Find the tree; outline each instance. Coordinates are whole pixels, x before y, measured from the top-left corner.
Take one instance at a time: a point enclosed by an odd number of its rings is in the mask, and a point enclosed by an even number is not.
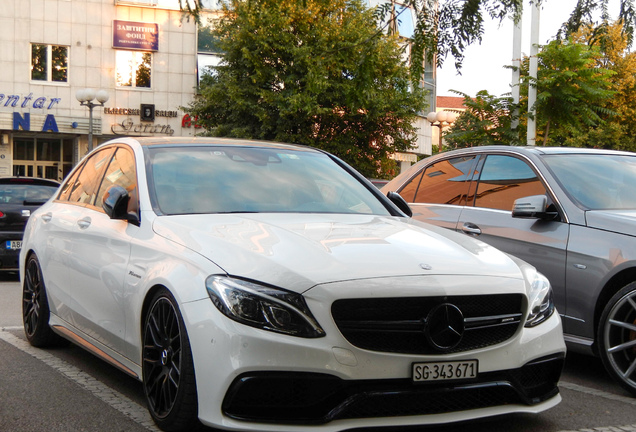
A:
[[[456,91],[454,92],[464,97],[464,105],[466,109],[458,117],[453,126],[449,128],[444,138],[449,148],[461,148],[479,145],[514,145],[520,143],[518,132],[510,128],[513,118],[511,114],[514,110],[514,103],[512,97],[497,97],[490,94],[485,90],[481,90],[474,99],[467,94]]]
[[[623,29],[622,21],[615,22],[604,22],[597,26],[588,25],[580,29],[572,36],[576,41],[600,48],[595,58],[596,67],[609,69],[614,73],[609,88],[614,91],[614,96],[606,101],[606,107],[616,114],[605,119],[611,125],[604,127],[606,141],[593,139],[597,134],[588,134],[581,138],[582,142],[588,146],[633,150],[636,146],[636,54],[628,49],[629,45],[628,38]],[[613,147],[606,147],[608,142],[614,142]]]
[[[528,76],[529,58],[525,58],[522,63],[522,75],[520,113],[520,126],[527,125],[528,107],[528,85],[537,85],[536,119],[537,123],[537,140],[542,140],[544,145],[571,145],[575,136],[582,140],[585,133],[589,140],[599,139],[599,134],[586,134],[592,128],[604,128],[606,123],[614,114],[610,102],[615,93],[611,77],[616,73],[600,66],[598,62],[599,50],[595,47],[571,41],[554,40],[541,48],[538,55],[539,67],[537,80]],[[464,94],[465,104],[468,108],[459,118],[445,136],[447,142],[459,147],[492,144],[517,145],[523,143],[520,134],[526,127],[521,127],[511,131],[512,113],[515,112],[512,98],[491,96],[485,91],[481,91],[474,100]],[[620,129],[608,128],[615,135]]]
[[[480,43],[484,32],[484,23],[486,19],[503,20],[507,18],[520,19],[524,0],[402,0],[401,3],[415,10],[416,23],[411,54],[413,59],[411,63],[412,75],[421,78],[425,58],[429,63],[435,61],[439,67],[449,55],[454,56],[457,69],[461,69],[466,47],[476,42]],[[593,14],[600,10],[604,21],[609,18],[609,0],[577,0],[574,10],[558,35],[559,39],[566,39],[585,25],[593,21]],[[623,22],[623,30],[630,46],[632,41],[636,19],[634,0],[621,0],[617,19]],[[184,12],[198,20],[204,0],[179,0],[179,5]],[[396,28],[395,21],[401,19],[397,15],[391,13],[394,0],[386,0],[386,5],[378,9],[379,13],[388,17],[387,29]],[[532,0],[541,5],[559,0]],[[296,0],[299,4],[303,5],[309,0]]]
[[[296,0],[232,0],[215,26],[213,33],[224,56],[222,65],[202,80],[199,97],[184,110],[192,116],[212,135],[273,140],[309,145],[330,151],[354,166],[366,176],[390,176],[386,169],[392,162],[388,157],[395,152],[408,150],[416,141],[414,121],[424,109],[424,90],[411,84],[408,66],[402,61],[403,52],[396,37],[386,35],[378,29],[371,10],[364,8],[358,0],[307,0],[302,3]]]
[[[528,75],[529,59],[524,59],[522,69],[522,93],[527,94],[529,85],[537,85],[537,97],[536,106],[538,131],[537,140],[542,137],[544,146],[548,143],[551,128],[554,124],[568,134],[591,127],[600,125],[603,121],[602,115],[608,116],[614,113],[606,107],[606,102],[615,94],[611,89],[611,78],[614,72],[596,65],[595,60],[599,48],[570,41],[555,40],[542,47],[538,56],[539,62],[539,72],[536,80]],[[558,146],[563,142],[553,142]]]

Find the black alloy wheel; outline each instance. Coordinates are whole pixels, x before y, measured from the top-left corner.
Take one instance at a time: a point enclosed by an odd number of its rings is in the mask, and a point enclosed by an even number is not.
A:
[[[24,328],[26,337],[29,343],[36,347],[45,347],[63,344],[64,339],[53,332],[49,325],[50,311],[42,274],[39,262],[36,255],[32,254],[28,259],[26,265],[23,286],[22,311]]]
[[[184,323],[173,296],[167,290],[163,289],[154,295],[145,323],[143,334],[143,386],[149,410],[154,420],[160,428],[167,431],[190,430],[198,424],[197,394],[192,355]]]
[[[599,343],[599,352],[605,367],[615,380],[624,388],[636,396],[636,282],[632,282],[615,294],[607,304],[602,314],[598,329]]]

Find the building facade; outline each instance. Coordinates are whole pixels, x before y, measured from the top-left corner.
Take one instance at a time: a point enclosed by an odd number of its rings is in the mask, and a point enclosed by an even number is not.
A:
[[[104,105],[93,108],[92,134],[94,138],[94,146],[118,135],[139,136],[186,136],[195,134],[195,130],[180,108],[190,103],[196,94],[197,78],[197,30],[194,22],[186,19],[179,10],[179,1],[173,0],[3,0],[0,10],[0,112],[0,176],[13,175],[33,176],[61,180],[88,150],[89,121],[90,111],[76,99],[77,91],[86,88],[105,91],[109,96]]]
[[[0,11],[0,111],[0,176],[20,175],[62,180],[75,164],[92,148],[116,136],[193,136],[198,132],[193,121],[180,109],[189,104],[196,95],[198,80],[206,67],[218,65],[222,55],[198,42],[198,30],[195,22],[179,10],[179,0],[2,0]],[[409,165],[417,159],[417,154],[431,154],[431,127],[424,119],[420,119],[418,145],[411,153],[394,155],[404,165]],[[107,94],[108,100],[101,105],[99,100],[93,100],[94,107],[90,109],[78,100],[78,92],[88,88]],[[407,40],[414,25],[410,11],[403,11],[400,17],[400,33]],[[218,0],[204,0],[208,15],[218,8]],[[387,0],[370,0],[369,6],[375,6]]]

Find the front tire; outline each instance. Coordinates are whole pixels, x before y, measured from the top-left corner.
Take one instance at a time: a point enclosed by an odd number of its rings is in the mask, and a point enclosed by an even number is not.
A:
[[[605,367],[613,378],[625,389],[636,396],[636,282],[632,282],[624,287],[612,297],[605,307],[601,316],[598,329],[599,345],[599,353]]]
[[[37,347],[50,347],[64,344],[65,340],[54,332],[49,325],[50,311],[44,282],[40,265],[36,255],[32,254],[28,259],[26,264],[23,285],[23,297],[22,306],[23,322],[26,338],[31,345]]]
[[[199,424],[196,385],[192,355],[185,325],[174,297],[166,289],[162,289],[153,296],[143,330],[143,385],[149,411],[156,424],[164,431],[184,431],[193,429]]]

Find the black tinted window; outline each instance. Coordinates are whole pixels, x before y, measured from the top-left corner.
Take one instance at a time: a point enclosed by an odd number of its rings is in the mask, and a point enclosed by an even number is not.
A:
[[[471,169],[475,160],[474,156],[449,159],[437,162],[427,167],[424,172],[416,177],[403,188],[400,193],[408,202],[464,205],[468,190],[469,181],[471,174]]]
[[[546,189],[538,178],[535,173],[525,161],[511,156],[497,155],[488,155],[484,164],[477,188],[475,206],[503,210],[511,211],[515,200],[524,197],[534,195],[541,195],[546,193]]]

